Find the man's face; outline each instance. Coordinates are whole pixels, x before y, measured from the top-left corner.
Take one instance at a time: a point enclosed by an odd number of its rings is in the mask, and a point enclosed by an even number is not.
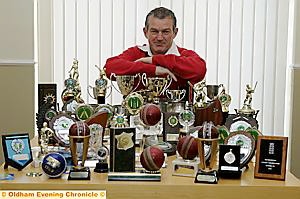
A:
[[[174,31],[173,28],[173,20],[169,17],[162,19],[157,18],[152,16],[151,15],[148,19],[148,27],[145,27],[143,31],[146,38],[147,38],[153,55],[158,54],[163,54],[167,52],[168,50],[172,45],[173,40],[176,36],[177,32],[177,27]]]

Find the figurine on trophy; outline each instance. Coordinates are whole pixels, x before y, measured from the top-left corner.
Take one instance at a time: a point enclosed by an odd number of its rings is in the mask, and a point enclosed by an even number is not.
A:
[[[112,89],[110,89],[110,93],[106,97],[108,87],[109,88],[112,88],[112,86],[108,86],[108,79],[106,75],[105,69],[100,68],[99,66],[95,65],[95,66],[99,71],[100,74],[98,79],[95,80],[95,87],[89,86],[87,87],[90,88],[93,90],[93,95],[90,94],[89,89],[88,90],[88,94],[94,99],[96,99],[98,104],[105,104],[105,99],[111,95]]]
[[[84,101],[81,97],[81,88],[79,83],[78,60],[74,59],[73,64],[69,72],[69,78],[64,81],[65,87],[66,87],[63,91],[61,95],[62,100],[64,104],[63,109],[63,110],[72,112],[73,113],[75,112],[76,106],[80,103],[84,103]]]
[[[54,131],[50,128],[48,127],[47,122],[44,122],[43,125],[43,127],[40,132],[40,144],[41,152],[39,156],[39,157],[46,156],[44,155],[48,154],[49,150],[48,149],[49,139],[54,135]]]
[[[240,109],[235,111],[239,114],[240,114],[256,118],[256,117],[258,113],[258,109],[257,111],[255,110],[251,107],[252,99],[252,95],[254,92],[256,88],[257,84],[257,81],[255,85],[253,89],[248,83],[246,86],[246,95],[243,105],[244,106]]]
[[[195,100],[194,107],[197,108],[202,108],[206,106],[205,97],[204,89],[206,86],[206,82],[207,81],[203,80],[202,81],[197,83],[193,85],[191,85],[193,89],[193,90],[195,93]]]

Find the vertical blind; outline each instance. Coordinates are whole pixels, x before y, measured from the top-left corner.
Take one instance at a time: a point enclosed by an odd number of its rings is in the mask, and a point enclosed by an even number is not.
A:
[[[103,67],[107,58],[120,54],[124,50],[134,45],[146,43],[142,30],[147,13],[155,7],[162,6],[172,9],[177,17],[179,31],[175,41],[177,45],[194,50],[207,62],[206,84],[224,84],[232,99],[230,107],[230,113],[234,113],[234,109],[240,109],[245,98],[247,84],[254,86],[256,81],[259,82],[253,95],[252,108],[260,110],[258,114],[259,128],[263,134],[276,135],[284,135],[286,81],[287,63],[289,8],[290,0],[53,0],[52,4],[53,30],[53,48],[54,80],[58,85],[58,93],[62,92],[64,86],[63,82],[67,77],[74,58],[79,60],[79,78],[83,98],[88,103],[96,103],[96,101],[88,95],[88,85],[94,86],[94,82],[100,75],[95,65]],[[121,104],[122,96],[115,90],[107,101],[112,104]]]

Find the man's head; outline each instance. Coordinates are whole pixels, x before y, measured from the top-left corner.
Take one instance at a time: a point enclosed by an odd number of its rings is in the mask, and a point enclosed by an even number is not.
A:
[[[156,8],[149,12],[146,18],[145,22],[145,26],[143,30],[145,36],[148,40],[152,54],[162,54],[166,53],[171,46],[172,46],[173,40],[176,36],[178,29],[176,26],[176,18],[173,12],[170,10],[163,7],[158,7],[160,8]]]

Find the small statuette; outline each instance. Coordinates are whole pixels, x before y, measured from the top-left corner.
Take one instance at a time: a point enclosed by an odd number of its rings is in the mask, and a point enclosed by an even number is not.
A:
[[[232,149],[229,149],[231,150],[224,155],[224,159],[228,164],[232,164],[236,159],[235,155],[232,153]]]

